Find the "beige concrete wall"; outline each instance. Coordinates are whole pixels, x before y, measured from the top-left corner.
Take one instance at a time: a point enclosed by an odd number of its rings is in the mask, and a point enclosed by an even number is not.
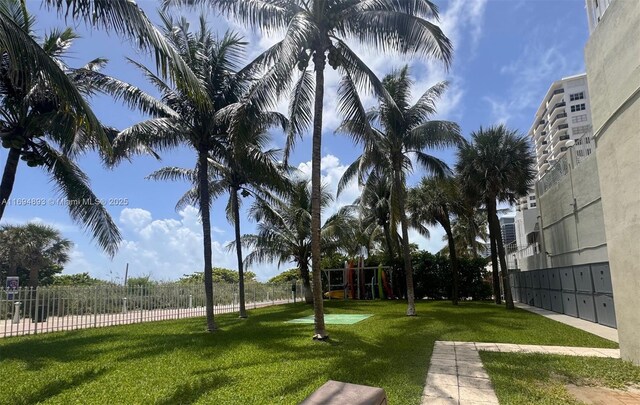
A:
[[[544,248],[548,254],[548,263],[550,267],[557,267],[607,261],[608,257],[598,174],[598,162],[593,154],[582,161],[581,165],[569,164],[569,172],[562,179],[543,194],[539,194],[538,204],[542,218],[544,237]],[[569,153],[574,153],[570,148]]]
[[[585,49],[585,56],[591,100],[592,116],[596,142],[596,154],[598,162],[605,228],[607,239],[621,352],[622,357],[640,365],[640,283],[640,55],[640,0],[616,0],[611,4],[590,38]]]

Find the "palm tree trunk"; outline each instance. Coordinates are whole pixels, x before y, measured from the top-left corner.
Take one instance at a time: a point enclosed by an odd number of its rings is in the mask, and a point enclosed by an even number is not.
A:
[[[2,180],[0,184],[0,219],[2,219],[6,205],[8,204],[8,200],[12,192],[20,156],[20,150],[14,148],[10,148],[4,170]]]
[[[416,316],[415,300],[413,276],[412,269],[411,256],[408,233],[408,222],[405,210],[405,186],[400,177],[399,171],[402,170],[398,167],[395,171],[395,183],[394,187],[398,194],[398,212],[400,216],[402,236],[402,247],[405,275],[407,289],[406,294],[408,306],[407,307],[407,316]]]
[[[244,275],[242,251],[242,247],[240,242],[241,238],[238,192],[238,188],[234,187],[231,190],[231,198],[234,220],[237,260],[238,264],[239,286],[239,318],[247,318],[247,315],[245,305],[245,294]]]
[[[389,225],[390,224],[386,223],[383,226],[384,233],[385,239],[389,253],[389,256],[392,262],[396,259],[395,258],[390,232]]]
[[[203,143],[199,148],[198,159],[199,159],[198,180],[198,189],[200,201],[200,212],[203,229],[204,257],[204,276],[206,313],[207,331],[212,332],[216,330],[216,326],[214,318],[213,284],[212,273],[212,252],[211,235],[210,212],[210,201],[208,175],[208,147]]]
[[[492,217],[496,215],[496,204],[495,199],[488,198],[486,204],[487,208],[489,231],[489,235],[491,247],[492,278],[492,282],[494,295],[494,302],[498,305],[502,304],[501,303],[500,284],[498,268],[498,259],[495,235],[496,235],[492,225],[493,224]]]
[[[443,218],[443,226],[447,235],[451,265],[453,285],[452,292],[452,301],[453,305],[458,305],[459,266],[456,249],[455,242],[451,228],[450,221],[448,215]]]
[[[39,283],[39,272],[37,267],[32,265],[29,271],[29,287],[36,288],[38,287]]]
[[[314,301],[312,291],[309,272],[308,264],[305,260],[305,262],[301,262],[300,267],[300,271],[301,277],[305,291],[304,290],[305,296],[305,303],[309,304],[313,304]]]
[[[324,75],[325,59],[324,50],[320,47],[315,51],[313,60],[315,65],[316,77],[314,108],[314,116],[312,146],[312,176],[311,181],[312,185],[311,198],[311,248],[314,304],[314,314],[315,338],[324,339],[327,337],[324,320],[322,287],[321,276],[321,252],[320,239],[321,217],[321,149],[324,83]]]
[[[504,298],[506,306],[506,309],[514,309],[514,305],[512,295],[508,278],[508,271],[506,261],[506,255],[503,242],[502,237],[499,221],[497,214],[494,214],[493,225],[495,230],[496,238],[495,237],[496,242],[500,266],[501,270],[500,275],[502,280],[502,284],[504,293]]]

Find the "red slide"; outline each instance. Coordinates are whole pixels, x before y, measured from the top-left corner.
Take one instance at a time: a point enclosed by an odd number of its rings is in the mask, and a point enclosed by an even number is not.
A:
[[[389,299],[395,299],[392,289],[391,289],[387,279],[386,272],[384,271],[382,271],[382,278],[383,284],[385,291],[386,294]]]

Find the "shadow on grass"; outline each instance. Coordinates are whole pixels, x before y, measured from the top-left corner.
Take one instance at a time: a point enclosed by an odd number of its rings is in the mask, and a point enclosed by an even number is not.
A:
[[[326,303],[326,313],[374,313],[373,317],[352,325],[327,325],[331,338],[330,344],[312,342],[313,325],[286,324],[288,320],[312,314],[313,308],[304,304],[288,305],[249,311],[249,319],[238,319],[236,315],[217,316],[220,330],[213,334],[204,332],[204,318],[194,318],[79,331],[13,339],[0,342],[1,353],[0,370],[6,362],[14,360],[28,365],[29,370],[38,370],[56,364],[68,363],[67,370],[77,361],[94,361],[97,366],[116,363],[123,370],[145,367],[147,380],[155,381],[160,373],[167,373],[172,367],[191,377],[188,381],[176,380],[166,387],[170,394],[154,399],[160,403],[192,403],[200,400],[210,402],[218,390],[227,390],[231,384],[239,394],[255,387],[268,403],[297,403],[329,379],[383,387],[393,403],[417,403],[423,386],[434,340],[462,340],[549,344],[560,339],[563,328],[551,332],[539,329],[554,323],[533,314],[522,314],[484,303],[462,303],[457,308],[446,302],[419,302],[418,317],[405,317],[406,303],[399,301],[353,302],[330,301]],[[36,392],[50,392],[50,397],[84,383],[80,379],[58,391],[47,385],[38,387],[39,381],[33,381]],[[100,382],[118,387],[118,376],[101,374],[89,378],[103,378]],[[140,398],[131,397],[128,402],[140,402]],[[177,358],[184,360],[174,365],[172,360]],[[40,394],[34,394],[35,403]]]
[[[90,382],[99,378],[107,372],[107,368],[101,368],[99,369],[92,369],[78,372],[69,376],[59,376],[60,379],[50,381],[39,387],[35,387],[34,391],[22,396],[19,398],[14,398],[16,403],[31,404],[40,403],[67,390],[73,389],[82,385]]]
[[[232,380],[223,376],[209,374],[202,376],[196,377],[179,384],[175,387],[174,392],[168,396],[157,399],[154,403],[158,405],[191,404],[195,402],[204,395],[218,387],[219,387],[232,383]]]

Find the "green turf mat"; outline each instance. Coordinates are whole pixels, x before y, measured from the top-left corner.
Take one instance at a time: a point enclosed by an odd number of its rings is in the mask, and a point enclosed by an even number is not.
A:
[[[354,324],[368,318],[372,316],[372,314],[325,314],[324,318],[325,324],[334,324],[347,325]],[[312,324],[314,323],[314,317],[315,316],[311,315],[306,317],[295,319],[287,321],[287,323]]]

